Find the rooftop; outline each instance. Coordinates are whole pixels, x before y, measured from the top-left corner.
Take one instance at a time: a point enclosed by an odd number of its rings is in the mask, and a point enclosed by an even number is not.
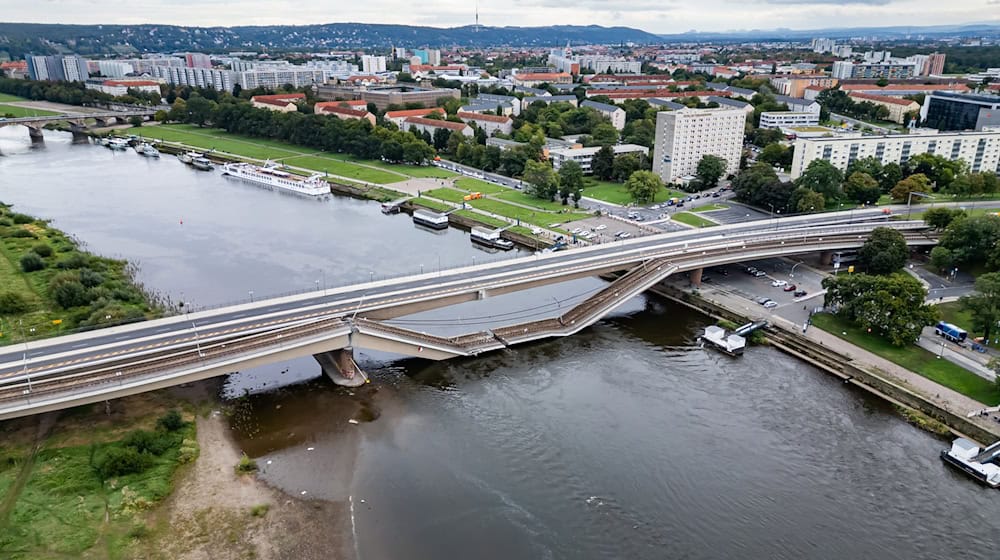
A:
[[[581,103],[581,107],[590,107],[602,112],[613,112],[618,111],[623,109],[615,105],[608,104],[596,102],[594,101],[586,100]]]
[[[904,106],[908,106],[916,104],[916,101],[881,95],[875,95],[858,92],[850,92],[848,95],[852,98]]]
[[[571,79],[571,75],[564,72],[548,72],[544,73],[524,73],[515,75],[513,79],[520,81],[544,81],[564,79]]]
[[[444,115],[445,111],[439,107],[432,108],[428,108],[406,110],[390,111],[385,113],[385,118],[391,119],[411,117],[421,117],[430,114],[436,113]]]
[[[452,130],[463,130],[469,126],[464,123],[458,123],[449,121],[430,119],[419,117],[407,117],[404,122],[410,124],[417,124],[425,126],[440,128],[444,128]]]
[[[493,122],[500,123],[508,123],[512,121],[511,117],[505,116],[491,115],[468,112],[461,112],[456,113],[459,118],[464,119]]]

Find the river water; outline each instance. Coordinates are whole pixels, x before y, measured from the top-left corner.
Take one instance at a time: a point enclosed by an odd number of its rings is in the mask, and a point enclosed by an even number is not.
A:
[[[363,559],[516,558],[995,558],[1000,530],[1000,494],[978,486],[945,466],[936,456],[947,442],[909,426],[879,401],[771,348],[754,347],[738,361],[695,347],[704,317],[653,296],[633,299],[615,315],[578,335],[469,359],[437,363],[369,353],[359,359],[374,381],[356,392],[333,387],[310,357],[228,376],[224,393],[235,409],[232,428],[242,447],[262,465],[262,477],[293,495],[341,501],[352,507],[353,552]],[[433,269],[511,255],[489,255],[474,249],[463,231],[435,234],[415,228],[406,216],[383,217],[375,203],[339,198],[318,202],[284,196],[186,168],[169,155],[157,162],[92,146],[70,144],[67,136],[48,133],[45,148],[31,149],[23,128],[0,128],[0,199],[25,212],[47,217],[96,252],[137,261],[143,283],[166,296],[204,306],[277,293]],[[533,317],[556,312],[602,284],[586,280],[424,314],[416,319],[430,332],[476,331],[513,313]]]

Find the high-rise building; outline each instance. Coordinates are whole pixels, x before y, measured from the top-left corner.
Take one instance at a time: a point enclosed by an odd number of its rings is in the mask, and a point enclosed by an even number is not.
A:
[[[799,177],[813,160],[822,159],[843,171],[853,162],[866,157],[873,157],[883,164],[893,163],[903,164],[913,156],[925,153],[935,154],[953,161],[964,160],[972,172],[1000,172],[1000,132],[932,133],[882,136],[799,138],[795,143],[791,174],[792,179]]]
[[[726,160],[726,174],[735,174],[739,169],[747,113],[742,109],[727,107],[709,109],[683,109],[657,113],[653,163],[653,169],[665,183],[675,182],[695,174],[698,164],[704,155],[713,155]]]
[[[109,78],[121,78],[127,75],[135,72],[134,66],[126,62],[110,60],[111,61],[98,61],[97,64],[99,73],[103,76]]]
[[[975,95],[947,92],[933,92],[926,96],[921,111],[921,119],[926,127],[944,131],[981,130],[985,127],[991,127],[1000,126],[1000,96],[992,95]]]
[[[258,66],[251,70],[238,73],[238,81],[243,89],[253,89],[258,87],[277,88],[289,84],[296,88],[317,84],[324,84],[328,77],[324,70],[317,69],[301,68],[290,64],[285,66]]]
[[[926,68],[926,73],[923,75],[938,75],[943,73],[944,71],[946,56],[944,53],[933,53],[929,55],[929,59]]]
[[[61,62],[63,75],[65,80],[83,82],[89,78],[89,73],[87,61],[82,58],[74,56],[67,56],[62,58]]]
[[[30,79],[37,80],[62,81],[86,81],[89,76],[87,60],[76,56],[46,56],[28,55],[27,60]]]
[[[153,70],[156,77],[161,78],[172,84],[185,85],[196,87],[213,88],[220,91],[232,91],[235,84],[236,73],[226,70],[169,66],[155,66]]]
[[[186,66],[193,68],[211,68],[212,66],[210,57],[208,55],[201,53],[186,53],[185,58]]]
[[[435,66],[439,66],[441,61],[440,56],[440,50],[434,49],[414,49],[413,52],[414,57],[418,57],[420,59],[420,63]]]
[[[362,67],[362,71],[366,74],[372,74],[385,72],[387,67],[387,61],[385,56],[377,56],[365,55],[361,57]]]

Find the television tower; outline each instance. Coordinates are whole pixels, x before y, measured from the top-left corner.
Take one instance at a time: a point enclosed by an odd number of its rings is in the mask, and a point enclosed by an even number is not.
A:
[[[475,7],[475,32],[478,33],[480,28],[479,23],[478,4],[478,0],[477,1]]]

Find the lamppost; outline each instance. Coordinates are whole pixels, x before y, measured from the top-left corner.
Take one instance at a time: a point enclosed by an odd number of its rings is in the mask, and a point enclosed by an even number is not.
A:
[[[907,219],[909,220],[910,216],[912,196],[916,196],[920,198],[932,198],[928,194],[916,191],[909,191],[907,198]]]
[[[198,353],[199,357],[204,358],[204,355],[200,347],[200,339],[199,334],[197,330],[197,327],[194,321],[191,321],[195,336],[196,340],[196,346]]]
[[[23,368],[22,373],[26,378],[28,385],[28,393],[30,394],[32,390],[30,375],[27,370],[28,348],[28,339],[25,334],[23,326],[23,322],[19,319],[19,324],[25,344],[23,356]],[[31,326],[30,332],[34,333],[35,328]]]
[[[373,282],[374,282],[374,271],[370,271],[370,283]]]
[[[250,299],[251,303],[255,302],[254,301],[254,292],[253,290],[249,290],[248,292]]]

